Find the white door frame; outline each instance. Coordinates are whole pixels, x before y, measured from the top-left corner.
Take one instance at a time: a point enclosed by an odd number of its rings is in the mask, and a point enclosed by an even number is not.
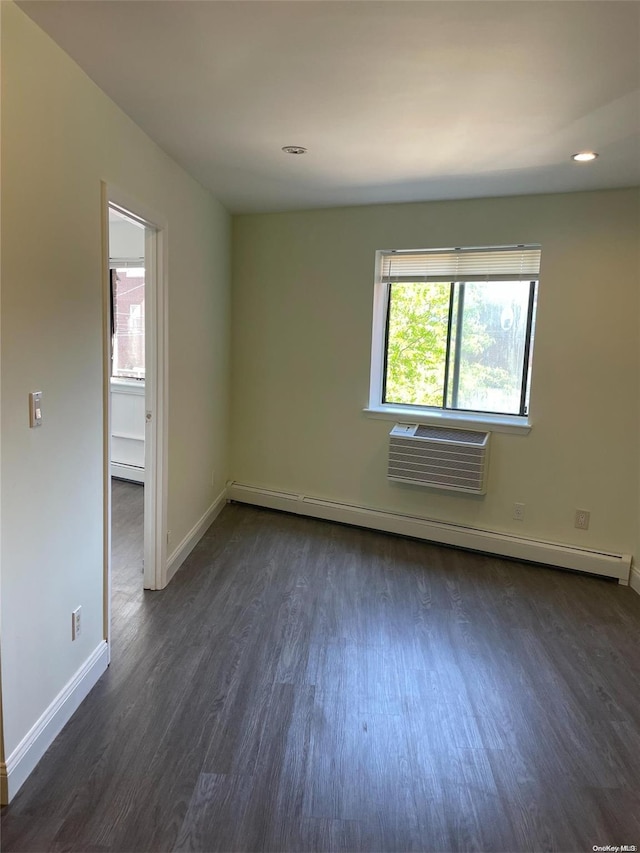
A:
[[[104,633],[108,642],[110,637],[111,561],[111,480],[110,311],[109,236],[109,206],[114,207],[145,226],[145,476],[144,502],[144,588],[149,589],[163,589],[167,582],[167,468],[168,398],[167,387],[168,373],[167,344],[168,340],[167,303],[167,227],[166,220],[146,205],[113,185],[101,182],[103,266],[103,430],[104,514]]]

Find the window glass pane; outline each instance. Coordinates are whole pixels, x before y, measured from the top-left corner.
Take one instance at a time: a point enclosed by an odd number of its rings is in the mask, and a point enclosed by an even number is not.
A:
[[[386,380],[384,402],[442,407],[443,403],[448,320],[451,284],[447,283],[395,283],[390,285],[390,299],[388,321]]]
[[[145,375],[145,273],[144,268],[117,268],[116,273],[116,280],[114,296],[114,330],[112,375],[115,377],[143,379]]]
[[[454,408],[519,415],[521,398],[530,286],[529,282],[509,282],[471,282],[456,286],[457,291],[453,315],[449,389],[447,405]],[[455,369],[455,358],[459,354],[459,368]]]

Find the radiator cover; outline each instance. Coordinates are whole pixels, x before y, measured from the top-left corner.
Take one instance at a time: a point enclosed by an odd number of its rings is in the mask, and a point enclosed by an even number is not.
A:
[[[490,433],[462,429],[414,424],[396,424],[390,432],[389,445],[388,476],[389,480],[448,490],[482,495],[486,494]]]

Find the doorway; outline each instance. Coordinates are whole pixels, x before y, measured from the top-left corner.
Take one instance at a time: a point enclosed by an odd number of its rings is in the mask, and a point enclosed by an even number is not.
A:
[[[110,638],[112,582],[112,564],[127,575],[124,588],[118,579],[119,589],[162,589],[166,584],[166,390],[165,239],[166,223],[142,205],[114,188],[102,184],[104,269],[104,427],[105,637]]]
[[[145,239],[146,225],[110,204],[108,212],[109,232],[110,358],[110,466],[111,488],[111,569],[112,606],[126,607],[141,597],[144,571],[144,492],[145,470],[145,336]]]
[[[111,437],[111,477],[143,485],[145,468],[145,252],[145,226],[110,206],[109,217],[110,328],[111,336],[110,361]]]

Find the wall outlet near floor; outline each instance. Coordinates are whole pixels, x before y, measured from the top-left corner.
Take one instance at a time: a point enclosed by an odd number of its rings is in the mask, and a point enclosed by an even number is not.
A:
[[[72,613],[72,640],[76,640],[81,632],[81,608],[79,605]]]
[[[524,521],[525,507],[524,503],[515,502],[513,510],[513,520]]]
[[[575,513],[575,527],[578,529],[586,530],[589,528],[590,516],[590,512],[586,510],[577,509]]]

